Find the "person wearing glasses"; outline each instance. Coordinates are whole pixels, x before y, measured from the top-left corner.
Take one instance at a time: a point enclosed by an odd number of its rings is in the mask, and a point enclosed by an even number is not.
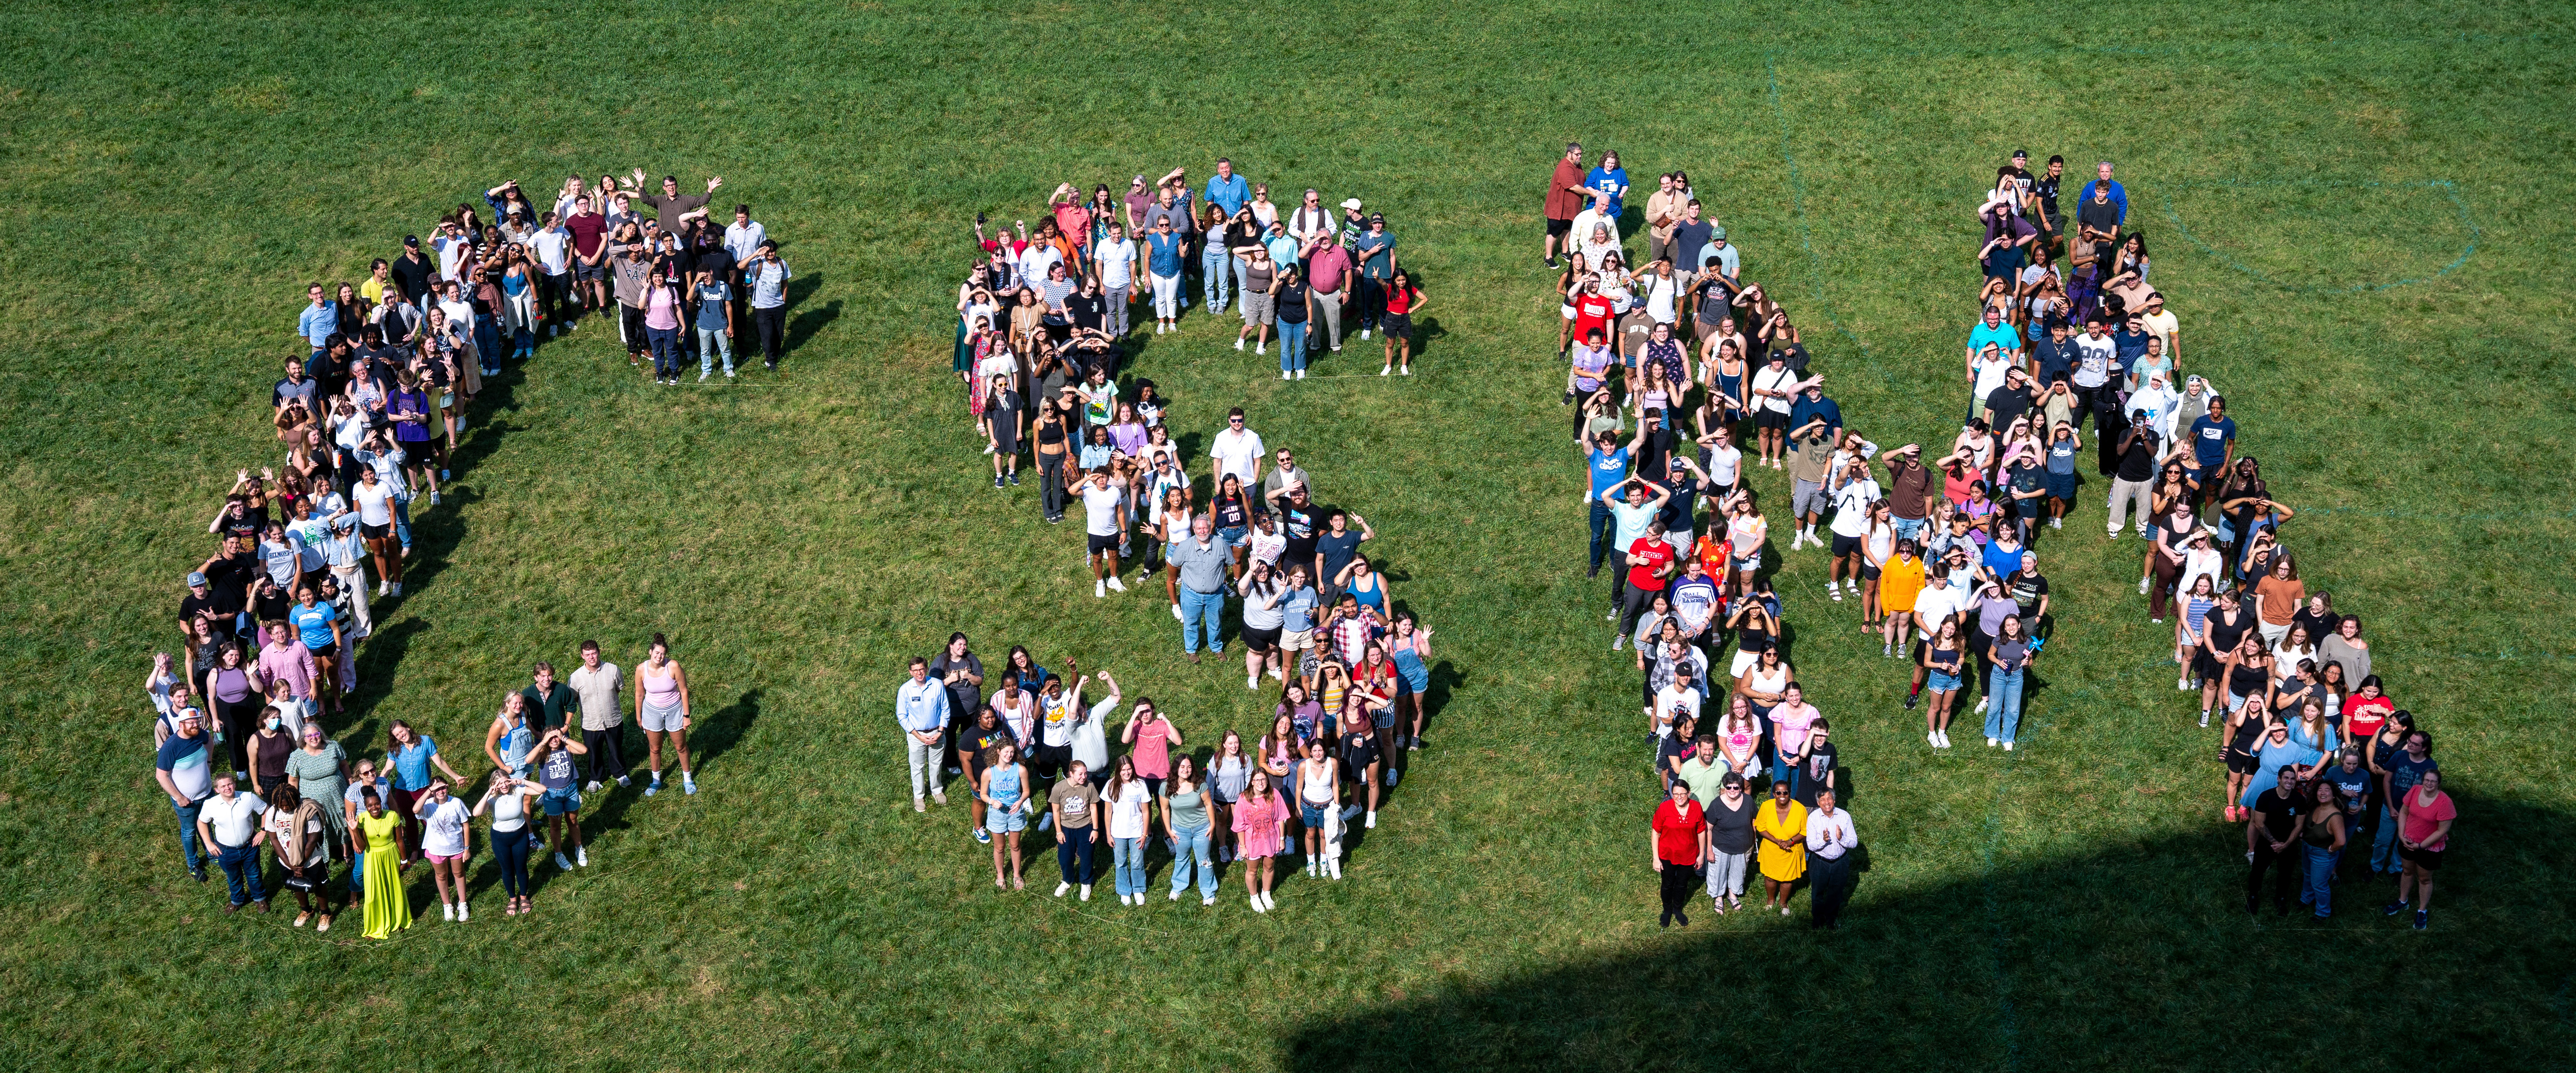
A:
[[[1166,215],[1157,218],[1146,236],[1146,260],[1156,322],[1156,333],[1161,334],[1176,330],[1184,265],[1184,255],[1188,242],[1187,236],[1176,231],[1171,218]]]

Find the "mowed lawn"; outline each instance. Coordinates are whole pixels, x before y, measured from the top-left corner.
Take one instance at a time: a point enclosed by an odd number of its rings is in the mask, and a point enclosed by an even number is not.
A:
[[[392,10],[39,4],[3,14],[0,465],[0,1063],[19,1069],[320,1067],[1175,1069],[2066,1067],[2388,1069],[2567,1062],[2576,931],[2568,919],[2571,555],[2567,20],[2561,8],[2152,5],[2089,14],[1744,5],[1695,10],[1469,3],[1420,10],[854,5]],[[1887,445],[1955,433],[1979,192],[2011,149],[2116,160],[2185,334],[2183,369],[2215,378],[2294,521],[2309,583],[2368,620],[2381,673],[2431,730],[2463,815],[2428,933],[2379,917],[2383,886],[2342,886],[2332,922],[2241,914],[2241,833],[2219,821],[2221,772],[2134,588],[2140,545],[2100,538],[2101,481],[2040,548],[2060,612],[2017,753],[1930,750],[1852,604],[1823,599],[1821,553],[1791,554],[1780,574],[1801,680],[1837,729],[1870,866],[1838,934],[1748,914],[1657,932],[1644,826],[1654,796],[1627,657],[1606,655],[1605,584],[1581,578],[1584,532],[1536,200],[1565,139],[1621,151],[1639,188],[1678,165],[1799,324],[1854,428]],[[1016,641],[1155,697],[1196,745],[1267,720],[1232,659],[1185,665],[1155,582],[1094,601],[1074,527],[1041,524],[1035,483],[993,491],[947,360],[973,216],[1029,217],[1056,182],[1112,183],[1226,156],[1287,198],[1307,185],[1384,210],[1430,297],[1416,377],[1381,380],[1358,343],[1290,386],[1193,308],[1179,334],[1147,338],[1130,372],[1161,384],[1183,442],[1201,451],[1231,404],[1375,525],[1395,595],[1438,633],[1432,739],[1337,883],[1287,879],[1273,915],[1252,915],[1231,870],[1221,906],[1053,901],[1051,852],[1031,860],[1032,893],[999,895],[960,806],[914,815],[890,703],[904,660],[963,628],[990,662]],[[263,400],[307,280],[342,281],[487,185],[640,167],[751,202],[797,272],[787,365],[728,388],[655,388],[625,365],[605,324],[548,346],[487,396],[446,504],[417,514],[423,559],[366,650],[364,702],[333,729],[355,751],[407,718],[472,776],[499,693],[594,636],[623,664],[667,631],[694,684],[702,794],[612,794],[591,812],[593,869],[541,876],[536,919],[505,918],[487,853],[472,924],[425,923],[385,943],[220,913],[221,886],[187,882],[149,769],[144,678],[233,469],[275,461]]]

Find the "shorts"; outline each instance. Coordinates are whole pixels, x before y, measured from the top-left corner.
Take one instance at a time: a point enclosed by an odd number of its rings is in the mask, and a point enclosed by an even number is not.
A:
[[[1025,830],[1027,824],[1026,813],[1023,808],[1024,802],[1015,802],[1011,808],[988,808],[985,827],[989,833],[1017,833]]]
[[[2046,491],[2049,496],[2061,500],[2071,502],[2075,497],[2077,484],[2076,475],[2072,473],[2062,474],[2049,473],[2046,477]]]
[[[1096,555],[1106,552],[1115,554],[1124,540],[1119,534],[1087,534],[1087,555]]]
[[[576,787],[568,786],[562,788],[548,789],[541,796],[540,802],[544,815],[552,817],[577,814],[582,806],[582,796]]]
[[[319,660],[335,659],[339,653],[339,646],[337,642],[319,647],[308,647],[308,651],[312,658]]]
[[[1764,407],[1757,408],[1753,416],[1757,427],[1764,429],[1783,430],[1788,429],[1789,413]]]
[[[2016,515],[2023,519],[2028,520],[2037,518],[2040,511],[2040,499],[2036,498],[2014,499],[2013,506]]]
[[[1248,326],[1263,326],[1276,324],[1277,296],[1264,292],[1245,292],[1242,297],[1240,311],[1243,322]]]
[[[1891,519],[1896,536],[1901,539],[1916,540],[1926,522],[1924,518],[1910,518],[1899,517],[1892,514]]]
[[[2402,860],[2413,863],[2420,869],[2427,872],[2439,870],[2446,849],[2405,848],[2400,846],[2400,856]]]
[[[1414,331],[1409,314],[1387,313],[1381,319],[1381,329],[1387,338],[1410,340]]]
[[[1300,821],[1306,828],[1319,831],[1324,829],[1326,820],[1325,811],[1331,806],[1308,803],[1300,798]]]
[[[574,268],[573,275],[576,281],[602,281],[605,277],[605,260],[599,263],[586,265],[576,262]]]
[[[1572,218],[1561,219],[1549,218],[1546,221],[1546,235],[1553,237],[1562,237],[1571,232]]]
[[[1268,651],[1277,647],[1282,631],[1278,626],[1267,629],[1244,628],[1240,633],[1240,638],[1251,651],[1258,652]]]
[[[1829,503],[1821,482],[1814,482],[1801,479],[1794,481],[1791,513],[1794,518],[1803,518],[1811,514],[1821,513]]]
[[[461,861],[467,856],[463,853],[442,855],[442,854],[429,853],[424,856],[433,864],[448,864]]]
[[[1861,578],[1866,581],[1876,582],[1881,576],[1881,567],[1870,565],[1864,560],[1861,566]]]
[[[1929,691],[1940,693],[1954,692],[1960,689],[1962,682],[1961,675],[1934,669],[1927,673],[1926,687]]]
[[[665,707],[657,707],[648,701],[643,705],[639,721],[643,730],[650,732],[676,733],[683,730],[684,716],[680,706],[676,704]]]
[[[2224,753],[2227,770],[2232,774],[2251,776],[2257,773],[2260,761],[2255,755],[2230,747]]]
[[[2195,677],[2205,680],[2216,680],[2223,672],[2223,664],[2219,659],[2202,650],[2195,649],[2191,664],[2191,671]]]
[[[360,526],[361,537],[365,540],[380,540],[390,538],[393,534],[393,528],[392,524],[380,525],[370,525],[362,522]]]
[[[1249,528],[1241,526],[1234,526],[1218,530],[1216,534],[1223,543],[1230,547],[1244,547],[1248,542]]]
[[[1834,533],[1831,544],[1831,554],[1837,558],[1852,555],[1859,551],[1863,538],[1856,536],[1846,536]]]
[[[1282,650],[1286,652],[1296,652],[1314,647],[1314,630],[1286,631],[1281,635],[1279,643]]]

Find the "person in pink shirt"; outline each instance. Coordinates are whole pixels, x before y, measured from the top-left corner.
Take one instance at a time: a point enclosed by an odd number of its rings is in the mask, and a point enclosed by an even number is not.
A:
[[[1258,768],[1252,773],[1247,789],[1234,804],[1230,826],[1239,838],[1240,852],[1249,900],[1256,912],[1267,912],[1271,905],[1269,895],[1273,885],[1273,858],[1282,853],[1285,842],[1284,832],[1289,809],[1276,790],[1268,770]]]
[[[654,357],[656,382],[666,386],[677,385],[681,360],[685,356],[681,333],[680,315],[684,301],[679,288],[671,279],[655,273],[645,297],[645,324],[649,345]]]
[[[1793,679],[1785,688],[1782,701],[1768,715],[1773,724],[1777,763],[1774,769],[1779,781],[1788,783],[1794,796],[1799,766],[1791,759],[1802,752],[1811,729],[1821,718],[1820,712],[1812,705],[1805,703],[1801,686]]]
[[[272,684],[284,683],[294,698],[310,703],[315,702],[314,689],[317,667],[311,653],[284,623],[269,626],[269,643],[261,649],[258,661],[258,672],[263,683]]]
[[[1181,732],[1161,714],[1150,698],[1140,698],[1122,734],[1121,741],[1129,745],[1136,775],[1144,782],[1154,800],[1162,799],[1171,770],[1171,749],[1185,744]]]
[[[1304,255],[1306,262],[1306,277],[1315,307],[1321,312],[1330,349],[1337,352],[1341,349],[1340,313],[1350,292],[1353,264],[1349,255],[1328,233],[1311,239]]]

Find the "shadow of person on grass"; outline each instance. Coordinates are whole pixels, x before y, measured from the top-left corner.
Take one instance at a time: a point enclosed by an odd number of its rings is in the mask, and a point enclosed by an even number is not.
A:
[[[1838,930],[1813,931],[1803,882],[1788,917],[1762,913],[1758,875],[1742,911],[1718,916],[1694,893],[1689,926],[1656,932],[1657,879],[1644,865],[1586,879],[1618,888],[1627,916],[1598,922],[1628,953],[1579,957],[1487,979],[1458,978],[1427,994],[1387,994],[1312,1015],[1279,1040],[1284,1068],[1322,1072],[1522,1069],[1589,1071],[1836,1068],[2129,1069],[2205,1070],[2279,1064],[2350,1069],[2478,1068],[2576,1047],[2564,1005],[2576,952],[2555,885],[2539,881],[2576,865],[2576,842],[2514,833],[2565,831],[2570,815],[2459,789],[2461,820],[2437,883],[2431,931],[2382,914],[2395,886],[2348,859],[2327,920],[2297,905],[2247,914],[2242,827],[2192,820],[2190,830],[2150,832],[2039,859],[1961,862],[1957,879],[1905,888],[1882,881],[1887,852],[1862,876]],[[1863,839],[1909,820],[1859,809],[1854,812]]]

